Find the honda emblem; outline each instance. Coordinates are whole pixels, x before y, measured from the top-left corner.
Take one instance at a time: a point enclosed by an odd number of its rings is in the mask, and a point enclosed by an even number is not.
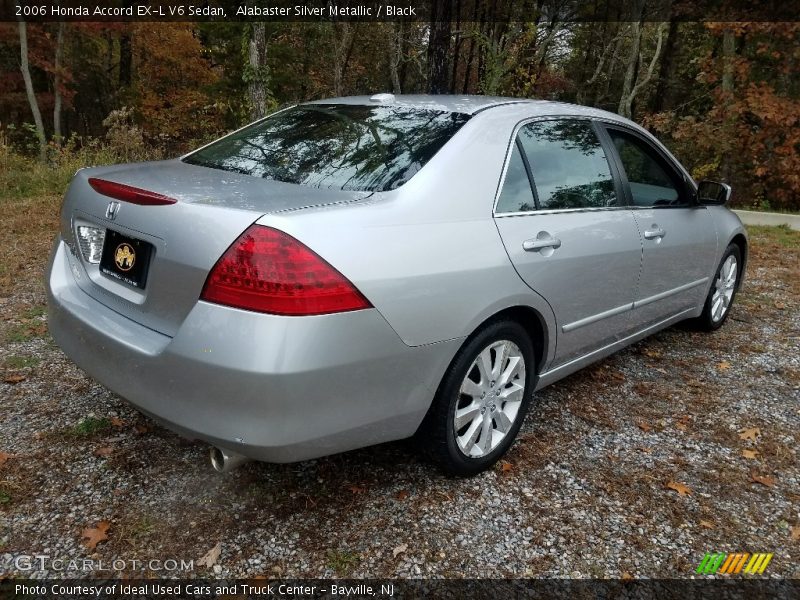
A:
[[[116,217],[120,208],[120,203],[116,201],[110,201],[106,209],[105,215],[108,220],[114,220]]]

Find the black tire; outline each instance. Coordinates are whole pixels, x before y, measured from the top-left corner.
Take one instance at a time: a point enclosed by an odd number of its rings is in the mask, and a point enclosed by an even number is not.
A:
[[[488,324],[472,336],[458,352],[445,374],[432,404],[416,435],[417,441],[427,455],[448,474],[460,476],[473,476],[489,468],[499,460],[513,443],[525,417],[531,400],[536,369],[533,345],[525,329],[518,323],[508,320],[498,320]],[[480,353],[493,343],[502,340],[513,342],[518,348],[525,363],[525,382],[520,405],[515,418],[505,436],[494,449],[480,457],[469,457],[460,449],[456,440],[454,417],[459,401],[463,401],[460,391],[462,384]]]
[[[691,320],[691,325],[696,329],[709,332],[719,329],[726,321],[731,311],[738,290],[742,275],[742,260],[741,251],[738,245],[734,244],[730,244],[726,249],[719,263],[710,287],[701,315],[695,319]],[[733,294],[727,308],[721,317],[716,320],[713,317],[713,298],[723,265],[730,256],[734,256],[737,265],[736,282],[733,289]]]

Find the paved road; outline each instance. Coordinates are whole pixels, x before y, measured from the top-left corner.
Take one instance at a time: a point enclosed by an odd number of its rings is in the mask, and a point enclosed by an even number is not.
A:
[[[786,224],[791,228],[795,230],[800,230],[800,215],[789,214],[785,213],[776,213],[755,211],[735,210],[734,212],[737,214],[745,225],[767,225],[772,226]]]

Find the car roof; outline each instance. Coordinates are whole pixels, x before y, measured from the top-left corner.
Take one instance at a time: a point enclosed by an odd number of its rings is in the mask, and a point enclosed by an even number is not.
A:
[[[316,100],[302,104],[309,104],[387,105],[420,108],[462,113],[472,115],[493,107],[513,105],[524,105],[525,112],[531,116],[551,116],[580,113],[587,116],[606,117],[612,116],[619,119],[618,115],[595,108],[545,100],[540,100],[508,97],[473,95],[397,95],[385,94],[388,98],[382,101],[371,100],[372,96],[350,96]]]

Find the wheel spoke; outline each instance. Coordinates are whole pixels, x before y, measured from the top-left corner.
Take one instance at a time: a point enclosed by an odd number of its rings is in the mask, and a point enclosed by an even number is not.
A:
[[[483,350],[476,361],[476,366],[478,367],[481,377],[481,384],[487,386],[492,377],[491,351],[491,347],[488,347]]]
[[[500,399],[504,402],[520,402],[523,398],[524,387],[518,383],[514,382],[510,387],[504,390],[500,396]]]
[[[521,357],[517,356],[513,356],[509,358],[508,365],[499,378],[498,385],[505,386],[517,373],[522,362]]]
[[[501,410],[494,413],[494,419],[495,423],[497,426],[497,430],[505,434],[511,429],[512,423],[507,414]]]
[[[479,417],[480,417],[480,407],[477,402],[473,402],[468,406],[461,409],[457,409],[455,415],[455,427],[456,431],[460,430],[465,425]]]
[[[482,421],[478,419],[473,421],[471,425],[464,435],[458,438],[459,445],[464,453],[468,455],[470,454],[472,449],[475,445],[476,441],[481,430]]]
[[[715,294],[713,301],[711,313],[714,320],[718,320],[721,315],[720,312],[722,305],[721,294]]]
[[[492,443],[492,418],[488,413],[484,415],[483,423],[481,431],[480,446],[483,454],[486,454],[491,451]]]
[[[497,381],[500,377],[507,358],[509,349],[508,347],[508,343],[505,342],[495,348],[495,359],[494,364],[492,367],[492,380]]]
[[[483,390],[480,385],[479,385],[473,381],[468,377],[466,377],[461,386],[460,393],[466,395],[475,399],[479,398]]]

